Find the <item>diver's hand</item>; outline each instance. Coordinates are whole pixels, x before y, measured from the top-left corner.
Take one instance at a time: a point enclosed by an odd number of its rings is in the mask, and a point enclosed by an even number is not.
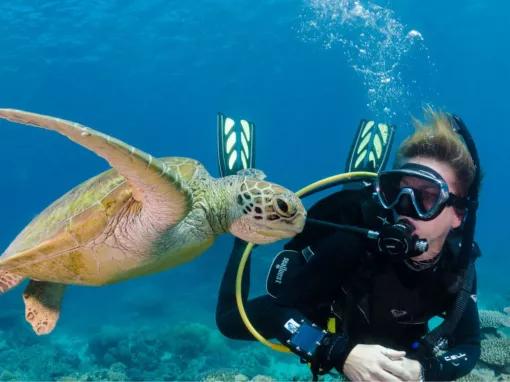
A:
[[[342,371],[349,380],[354,381],[366,381],[370,380],[385,381],[401,381],[405,380],[393,375],[391,369],[401,373],[403,364],[394,365],[393,363],[399,361],[401,362],[406,353],[403,351],[399,351],[378,345],[373,345],[357,344],[351,351],[346,359]]]
[[[421,381],[421,375],[422,365],[417,361],[404,357],[401,359],[392,361],[390,368],[386,370],[390,372],[399,378],[403,381]]]

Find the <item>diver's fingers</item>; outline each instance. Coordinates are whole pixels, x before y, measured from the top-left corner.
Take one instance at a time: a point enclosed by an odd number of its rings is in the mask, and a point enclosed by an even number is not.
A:
[[[403,358],[404,356],[405,358],[406,352],[404,351],[400,351],[393,349],[384,347],[381,353],[391,360],[398,360]]]
[[[379,381],[383,381],[400,382],[404,381],[404,379],[402,379],[384,370],[380,370],[375,376],[374,374],[375,379]]]
[[[402,380],[406,380],[406,381],[410,379],[410,373],[407,372],[404,368],[403,362],[399,360],[395,360],[391,361],[389,360],[385,360],[387,361],[382,362],[381,367],[387,372],[388,372]]]

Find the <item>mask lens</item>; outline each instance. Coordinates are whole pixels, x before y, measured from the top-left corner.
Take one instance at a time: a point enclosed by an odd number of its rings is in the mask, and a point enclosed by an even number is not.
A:
[[[400,213],[409,216],[417,216],[426,214],[438,206],[441,195],[441,188],[439,182],[417,174],[396,170],[398,171],[390,171],[379,175],[379,194],[384,203],[389,206],[395,206]],[[413,198],[418,211],[414,211]],[[407,192],[400,193],[407,188]]]
[[[397,199],[401,189],[400,185],[401,177],[399,174],[389,173],[384,173],[379,175],[379,182],[380,188],[379,193],[384,202],[388,205],[395,203]]]
[[[395,210],[399,215],[406,216],[418,219],[420,218],[412,203],[412,201],[410,195],[406,194],[401,196],[397,203],[395,207]]]
[[[402,176],[400,183],[400,188],[408,188],[412,189],[417,206],[421,211],[422,213],[426,213],[430,211],[438,205],[441,191],[438,183],[428,179],[415,176]]]

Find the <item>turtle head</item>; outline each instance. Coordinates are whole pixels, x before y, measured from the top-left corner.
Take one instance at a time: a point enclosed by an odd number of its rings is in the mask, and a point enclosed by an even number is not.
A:
[[[278,185],[257,178],[243,178],[235,193],[235,212],[229,229],[232,234],[244,240],[258,244],[270,243],[283,239],[292,238],[303,230],[306,217],[306,211],[300,199],[292,192]]]

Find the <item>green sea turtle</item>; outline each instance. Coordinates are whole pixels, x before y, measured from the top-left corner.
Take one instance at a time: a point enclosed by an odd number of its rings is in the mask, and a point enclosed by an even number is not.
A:
[[[179,157],[156,158],[119,140],[79,124],[48,116],[11,109],[0,109],[0,118],[23,124],[55,130],[107,160],[113,168],[86,181],[71,190],[50,205],[23,229],[0,257],[0,293],[12,288],[27,277],[30,281],[23,295],[26,318],[38,335],[52,332],[58,319],[65,285],[70,284],[100,286],[164,270],[190,260],[203,253],[221,233],[230,232],[241,239],[260,244],[292,237],[303,229],[306,212],[299,198],[287,189],[266,181],[261,171],[248,169],[235,175],[214,179],[197,160]]]

